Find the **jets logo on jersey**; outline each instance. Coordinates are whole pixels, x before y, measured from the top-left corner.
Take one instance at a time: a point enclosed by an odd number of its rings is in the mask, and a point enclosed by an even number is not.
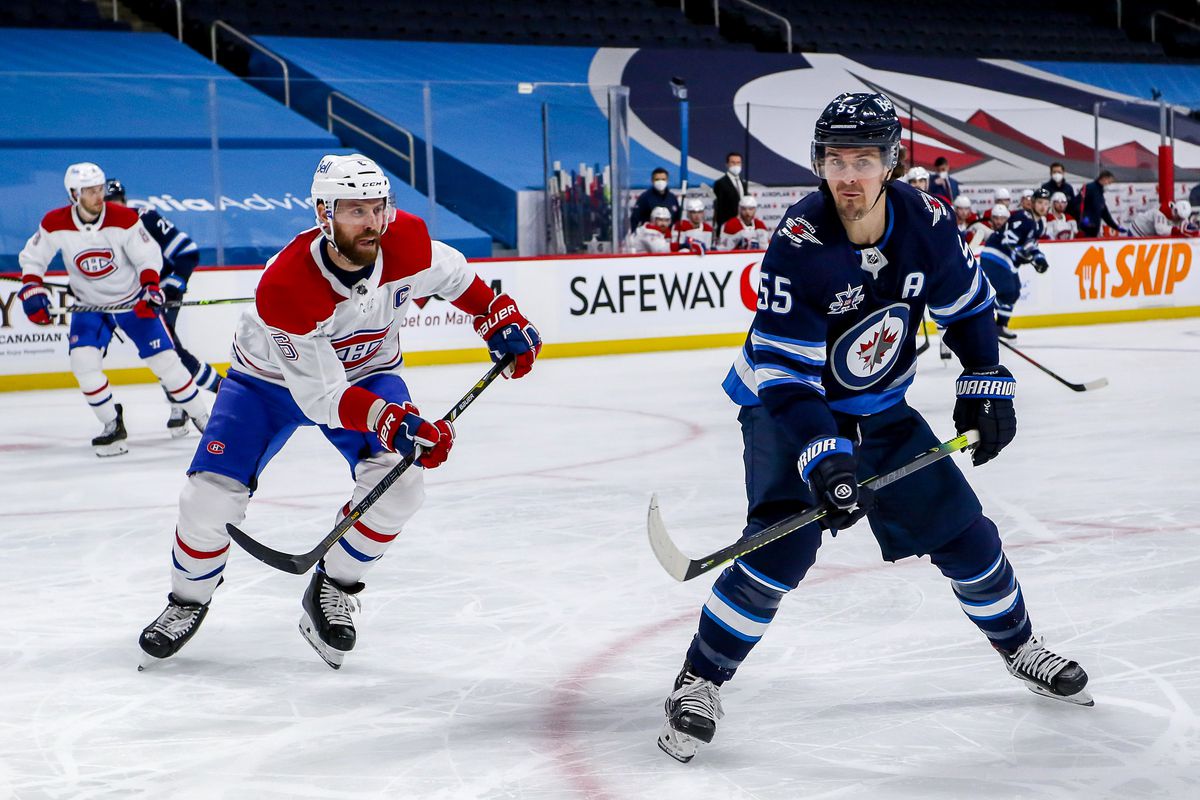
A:
[[[931,215],[931,227],[936,225],[943,217],[950,217],[940,200],[922,192],[921,197],[927,209]]]
[[[77,254],[74,259],[75,267],[88,279],[98,279],[108,275],[116,270],[117,266],[113,259],[114,255],[112,249],[90,249]]]
[[[857,309],[865,298],[862,285],[852,287],[848,284],[846,290],[836,293],[836,299],[829,306],[829,314],[834,315],[842,314]]]
[[[368,361],[376,355],[391,332],[391,323],[381,329],[354,332],[348,336],[333,340],[332,345],[337,355],[347,370],[360,366]]]
[[[778,234],[786,237],[799,247],[806,241],[818,245],[824,244],[815,236],[815,226],[810,222],[802,217],[787,217],[778,229]]]
[[[842,334],[832,348],[830,363],[834,377],[844,386],[853,390],[864,390],[882,379],[896,362],[909,328],[910,311],[907,305],[898,302],[875,312]]]

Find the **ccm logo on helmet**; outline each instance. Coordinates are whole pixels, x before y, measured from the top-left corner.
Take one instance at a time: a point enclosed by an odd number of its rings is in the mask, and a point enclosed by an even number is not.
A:
[[[90,249],[77,254],[74,259],[75,265],[85,278],[94,279],[101,278],[115,271],[118,267],[113,260],[114,255],[112,249]]]
[[[207,446],[207,450],[214,455],[222,455],[225,451],[225,444],[218,440],[212,440]]]

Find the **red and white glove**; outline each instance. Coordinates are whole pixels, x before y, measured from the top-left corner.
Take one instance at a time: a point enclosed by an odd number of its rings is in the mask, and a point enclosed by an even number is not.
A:
[[[51,325],[50,311],[50,292],[43,284],[42,278],[35,275],[25,275],[22,279],[24,284],[18,292],[18,296],[22,303],[23,310],[29,320],[38,325]]]
[[[159,278],[158,274],[152,270],[142,270],[141,277],[142,292],[133,309],[136,316],[147,319],[154,318],[165,302],[165,297],[158,283]]]
[[[445,462],[452,447],[455,433],[452,424],[447,420],[428,421],[420,416],[418,408],[409,401],[402,404],[379,402],[384,405],[372,409],[368,416],[368,423],[388,450],[410,456],[419,445],[424,451],[415,459],[417,464],[428,469],[435,468]]]
[[[490,303],[486,314],[474,317],[473,325],[480,337],[486,341],[493,362],[498,362],[508,355],[515,356],[512,365],[505,370],[504,377],[520,378],[529,373],[543,344],[539,332],[521,313],[512,298],[505,294],[498,294]]]

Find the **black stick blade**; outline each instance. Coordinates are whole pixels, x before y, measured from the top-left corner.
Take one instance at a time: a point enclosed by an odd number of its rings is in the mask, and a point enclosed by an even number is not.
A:
[[[294,555],[275,550],[252,538],[233,524],[227,524],[226,529],[231,538],[243,549],[252,556],[271,567],[291,574],[302,575],[307,573],[316,562],[310,559],[310,554],[304,554]]]

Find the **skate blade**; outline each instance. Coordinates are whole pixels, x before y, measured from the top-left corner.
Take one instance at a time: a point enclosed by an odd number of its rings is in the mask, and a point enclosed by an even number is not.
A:
[[[143,650],[139,649],[139,662],[136,670],[140,673],[153,666],[160,663],[165,660],[151,655]]]
[[[340,668],[344,660],[345,652],[330,647],[320,639],[309,616],[305,613],[299,622],[298,629],[303,637],[328,666],[336,670]]]
[[[697,744],[694,738],[673,729],[668,722],[664,726],[657,741],[658,747],[668,755],[681,763],[688,763],[693,759],[697,751]]]
[[[190,433],[185,419],[185,424],[177,426],[171,426],[169,424],[167,428],[172,438],[176,439],[186,437]]]
[[[119,456],[128,452],[128,448],[124,442],[117,442],[107,445],[93,445],[96,456],[102,458]]]
[[[1095,704],[1093,698],[1086,688],[1082,689],[1074,695],[1065,696],[1056,694],[1039,686],[1027,683],[1027,688],[1035,694],[1056,700],[1086,707],[1093,707]]]

